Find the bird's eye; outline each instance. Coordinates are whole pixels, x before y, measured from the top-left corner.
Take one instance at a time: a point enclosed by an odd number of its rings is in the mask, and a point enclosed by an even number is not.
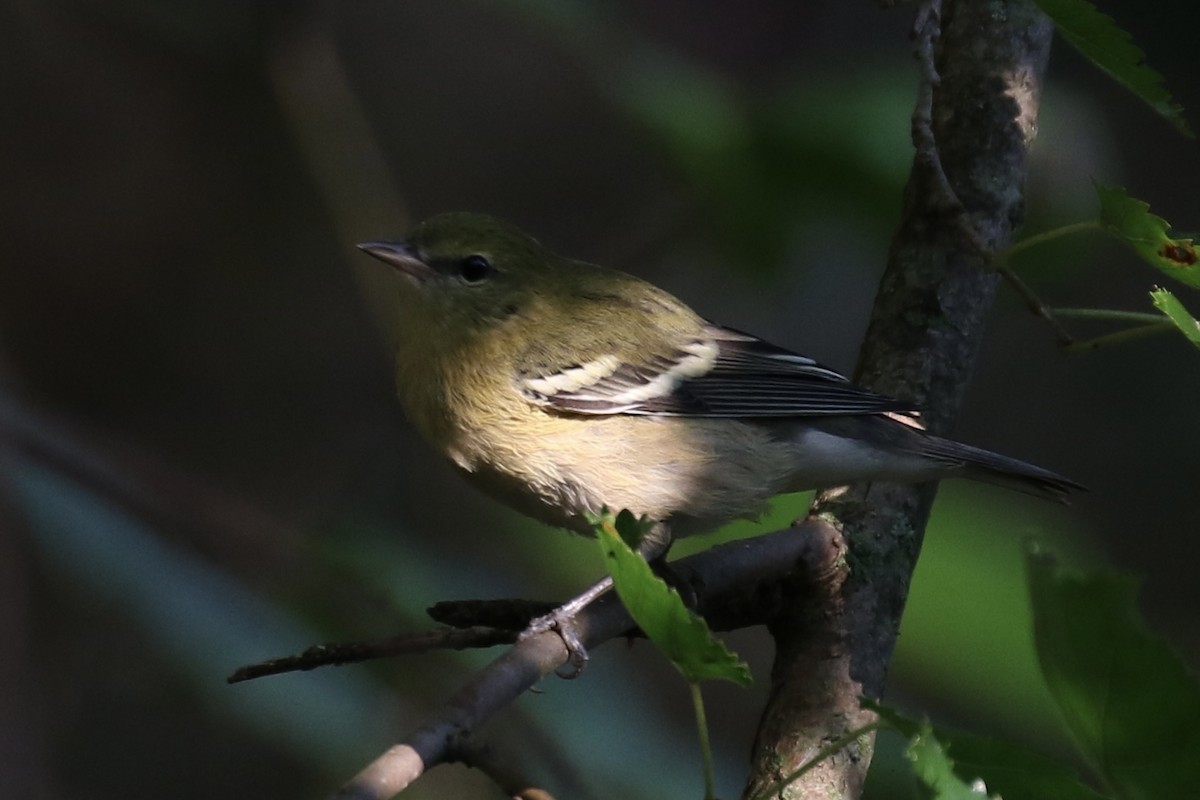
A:
[[[473,284],[481,283],[494,273],[495,269],[489,260],[484,256],[476,254],[464,258],[459,264],[459,274],[466,283]]]

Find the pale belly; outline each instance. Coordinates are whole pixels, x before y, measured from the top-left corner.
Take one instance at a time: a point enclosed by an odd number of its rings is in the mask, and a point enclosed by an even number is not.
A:
[[[655,520],[679,523],[676,536],[712,529],[733,519],[759,516],[772,496],[788,490],[793,458],[792,446],[773,437],[767,427],[722,420],[614,416],[564,419],[535,438],[503,436],[486,448],[488,457],[458,463],[469,479],[487,493],[537,520],[583,533],[591,531],[585,516],[606,506],[612,511],[627,509]]]

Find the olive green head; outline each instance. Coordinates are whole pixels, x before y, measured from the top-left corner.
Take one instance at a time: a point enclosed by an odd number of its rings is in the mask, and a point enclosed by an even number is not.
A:
[[[515,313],[538,291],[544,291],[563,268],[564,261],[516,227],[483,214],[456,212],[435,216],[420,224],[403,241],[379,241],[360,244],[359,248],[396,269],[402,276],[403,312],[432,321],[448,322],[458,326],[484,325]]]

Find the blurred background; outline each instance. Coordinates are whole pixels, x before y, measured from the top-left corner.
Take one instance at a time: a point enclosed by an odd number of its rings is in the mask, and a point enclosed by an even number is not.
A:
[[[512,220],[564,254],[625,268],[669,288],[704,313],[851,372],[896,218],[911,155],[908,133],[917,75],[908,48],[909,13],[864,3],[513,1],[309,2],[8,0],[0,5],[0,699],[0,797],[321,797],[414,726],[492,653],[438,654],[226,686],[234,667],[320,643],[426,628],[422,609],[441,598],[567,597],[599,575],[601,561],[590,542],[535,526],[472,492],[418,440],[393,403],[389,359],[389,275],[353,247],[443,210],[479,210]],[[1036,538],[1080,564],[1110,563],[1142,577],[1145,615],[1194,665],[1200,657],[1196,563],[1200,510],[1182,494],[1198,477],[1200,358],[1180,337],[1167,335],[1069,357],[1011,292],[1001,295],[957,436],[1057,470],[1092,487],[1068,509],[984,487],[947,483],[940,492],[891,677],[889,700],[975,731],[1026,736],[1053,752],[1065,741],[1031,655],[1021,545]],[[550,680],[487,727],[504,755],[563,797],[694,797],[702,782],[684,685],[645,643],[601,649],[580,681]],[[1198,147],[1056,40],[1029,189],[1027,235],[1096,215],[1092,180],[1122,185],[1182,229],[1200,227]],[[1052,305],[1151,310],[1146,292],[1162,279],[1116,243],[1093,233],[1024,254],[1014,266]],[[1200,25],[1195,3],[1105,1],[1198,124],[1200,72],[1179,34]],[[770,667],[770,639],[753,629],[729,637],[753,667],[756,689],[708,688],[721,796],[738,794]],[[410,797],[500,798],[480,775],[449,766],[424,777]],[[872,776],[875,797],[909,796],[895,743],[885,742]],[[802,512],[804,497],[782,501],[770,526]],[[1200,313],[1197,293],[1174,286],[1183,304]],[[1082,337],[1111,328],[1074,326]]]

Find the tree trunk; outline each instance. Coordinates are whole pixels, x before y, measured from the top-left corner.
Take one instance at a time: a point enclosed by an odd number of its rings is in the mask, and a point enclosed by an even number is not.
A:
[[[1035,133],[1039,94],[1053,27],[1031,0],[948,0],[921,5],[915,30],[923,80],[912,130],[917,151],[905,194],[901,222],[893,241],[856,373],[857,383],[883,393],[919,402],[930,431],[944,433],[956,415],[980,345],[984,319],[1000,279],[989,268],[990,255],[1006,247],[1022,218],[1028,150]],[[784,612],[770,627],[777,643],[771,693],[755,742],[745,798],[754,797],[874,716],[859,709],[858,696],[880,697],[936,486],[900,487],[878,484],[819,495],[811,512],[833,527],[843,555],[831,559],[826,576],[794,584]],[[787,798],[858,798],[873,752],[873,735],[863,735],[772,796]]]

